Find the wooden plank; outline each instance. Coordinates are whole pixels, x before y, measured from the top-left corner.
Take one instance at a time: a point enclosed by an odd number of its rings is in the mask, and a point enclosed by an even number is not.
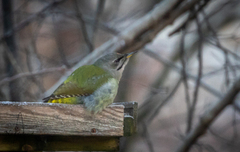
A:
[[[112,103],[115,105],[124,105],[125,109],[124,107],[124,136],[131,136],[135,134],[136,132],[137,134],[137,117],[138,107],[138,103],[136,102],[119,102],[117,103]]]
[[[81,105],[52,104],[17,102],[0,102],[0,151],[20,151],[22,150],[27,151],[31,150],[38,151],[115,151],[119,149],[119,136],[129,136],[134,134],[137,130],[137,102],[116,103],[111,105],[101,113],[95,116],[87,112]],[[121,127],[121,134],[118,133]],[[105,132],[109,131],[109,133]]]
[[[56,135],[52,136],[32,135],[18,134],[14,135],[10,134],[12,135],[0,135],[0,151],[117,151],[119,148],[119,137],[108,137],[96,136],[98,137],[90,136],[85,137],[73,136],[58,136]]]
[[[23,134],[46,135],[65,135],[69,136],[73,135],[78,136],[123,136],[124,107],[123,105],[110,105],[104,110],[100,113],[95,116],[84,109],[83,105],[56,104],[47,103],[19,102],[0,102],[0,134]]]

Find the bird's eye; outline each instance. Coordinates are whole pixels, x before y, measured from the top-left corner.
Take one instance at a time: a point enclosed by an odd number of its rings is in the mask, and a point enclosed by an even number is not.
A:
[[[114,63],[118,64],[121,60],[123,57],[121,57],[113,61]]]
[[[117,62],[118,64],[120,60],[118,59],[114,60],[113,62],[117,64]]]

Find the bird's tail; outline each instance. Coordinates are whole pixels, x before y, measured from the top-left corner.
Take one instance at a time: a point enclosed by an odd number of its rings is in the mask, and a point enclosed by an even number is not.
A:
[[[46,103],[50,100],[51,96],[49,96],[47,97],[42,99],[44,103]]]

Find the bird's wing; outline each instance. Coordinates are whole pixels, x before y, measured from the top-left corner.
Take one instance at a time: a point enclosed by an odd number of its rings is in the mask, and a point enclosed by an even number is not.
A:
[[[55,99],[72,97],[79,96],[87,96],[91,94],[98,88],[108,81],[109,78],[113,78],[112,77],[109,73],[98,67],[94,65],[86,65],[84,66],[83,66],[74,71],[63,83],[56,89],[52,95],[48,97],[43,99],[46,103],[49,99]]]

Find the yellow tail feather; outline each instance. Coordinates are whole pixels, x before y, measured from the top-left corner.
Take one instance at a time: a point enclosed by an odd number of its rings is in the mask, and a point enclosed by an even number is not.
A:
[[[55,99],[51,99],[46,102],[50,103],[56,103],[71,104],[78,104],[79,103],[77,97],[72,97],[70,98],[63,98]]]

